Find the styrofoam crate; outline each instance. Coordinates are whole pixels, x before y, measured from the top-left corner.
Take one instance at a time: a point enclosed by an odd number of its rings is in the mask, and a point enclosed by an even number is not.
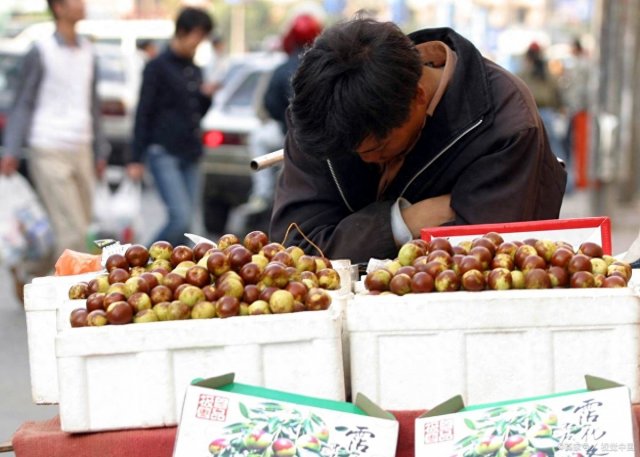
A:
[[[352,393],[365,392],[374,402],[387,409],[429,409],[442,400],[461,393],[467,403],[483,403],[566,391],[580,383],[585,373],[591,373],[623,383],[631,389],[631,399],[635,403],[640,401],[639,339],[640,335],[640,299],[633,287],[617,289],[559,289],[465,292],[395,295],[356,295],[347,307],[345,324],[349,333]]]
[[[218,319],[175,321],[115,326],[73,328],[59,332],[56,341],[61,427],[63,431],[79,432],[175,425],[178,421],[185,389],[194,378],[214,376],[233,371],[240,382],[312,396],[342,401],[345,397],[341,336],[343,299],[334,298],[330,310],[277,315],[247,316]]]
[[[55,350],[55,337],[60,330],[70,328],[69,315],[73,309],[84,306],[84,300],[68,300],[68,291],[71,286],[82,281],[89,281],[102,272],[94,272],[79,275],[63,276],[50,276],[34,278],[32,282],[25,286],[25,306],[28,337],[29,362],[31,376],[32,398],[35,404],[58,404],[58,380]],[[336,305],[340,307],[345,298],[339,299],[345,294],[349,294],[352,288],[351,263],[347,260],[334,260],[336,270],[339,274],[341,279],[341,288],[337,291],[330,291]]]
[[[82,281],[89,281],[99,273],[95,272],[86,274],[67,276],[51,276],[36,278],[30,283],[25,286],[24,297],[27,331],[27,336],[31,382],[32,398],[35,404],[54,404],[58,402],[58,384],[55,351],[55,337],[60,329],[70,327],[69,320],[69,314],[71,310],[81,305],[81,300],[74,301],[68,300],[68,291],[71,286]],[[58,309],[63,310],[58,321]],[[61,318],[66,314],[66,319]]]

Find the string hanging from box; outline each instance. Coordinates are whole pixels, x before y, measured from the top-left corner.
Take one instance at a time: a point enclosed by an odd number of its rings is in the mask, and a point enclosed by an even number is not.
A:
[[[314,242],[310,240],[298,225],[297,223],[293,222],[288,226],[281,244],[284,246],[287,239],[292,228],[295,228],[300,234],[303,238],[305,240],[320,253],[321,257],[325,258],[326,257],[323,252]]]

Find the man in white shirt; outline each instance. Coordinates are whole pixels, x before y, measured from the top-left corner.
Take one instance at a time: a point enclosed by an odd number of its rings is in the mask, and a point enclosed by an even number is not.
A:
[[[66,248],[86,252],[86,237],[92,214],[91,204],[96,171],[99,176],[104,169],[109,148],[101,135],[99,106],[96,89],[96,60],[89,42],[76,34],[75,26],[85,15],[84,0],[47,0],[56,24],[56,33],[36,42],[25,58],[21,80],[5,131],[5,152],[0,162],[0,172],[9,175],[15,172],[24,145],[28,147],[28,159],[29,173],[49,215],[55,233],[57,256]]]

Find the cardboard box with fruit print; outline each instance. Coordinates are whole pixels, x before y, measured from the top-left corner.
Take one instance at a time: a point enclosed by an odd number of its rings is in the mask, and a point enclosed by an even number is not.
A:
[[[218,457],[262,456],[269,457],[341,457],[354,456],[391,457],[395,455],[399,426],[393,415],[379,408],[365,397],[360,394],[354,404],[297,395],[233,382],[233,373],[194,383],[187,388],[175,444],[173,457],[213,456]]]
[[[461,397],[457,396],[441,404],[419,418],[415,421],[415,456],[420,457],[578,457],[631,456],[638,455],[634,420],[628,389],[616,383],[591,376],[586,376],[587,389],[545,396],[483,405],[464,407]]]

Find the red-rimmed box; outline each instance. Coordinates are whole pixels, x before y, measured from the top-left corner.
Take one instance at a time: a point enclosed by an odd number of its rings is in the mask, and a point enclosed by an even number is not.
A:
[[[459,226],[448,226],[425,228],[421,229],[421,238],[427,241],[435,237],[441,237],[448,238],[453,244],[471,237],[481,236],[489,232],[494,231],[501,234],[505,241],[522,241],[527,238],[550,239],[556,241],[565,241],[571,244],[577,249],[582,242],[591,241],[601,245],[605,254],[611,255],[612,250],[611,239],[611,225],[609,217],[589,217],[585,218],[561,219],[518,222],[483,224]]]

